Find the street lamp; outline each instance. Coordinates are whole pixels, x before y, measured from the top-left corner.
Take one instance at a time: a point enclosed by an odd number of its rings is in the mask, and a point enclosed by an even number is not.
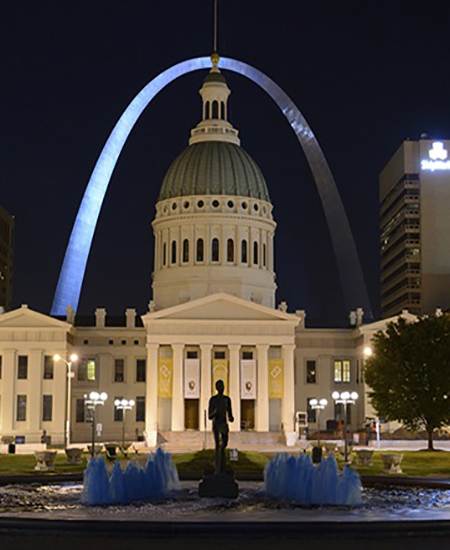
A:
[[[53,358],[54,362],[63,361],[67,366],[67,392],[66,415],[66,422],[64,438],[64,445],[66,449],[70,443],[70,435],[71,413],[71,379],[75,376],[71,369],[72,364],[78,360],[78,356],[75,354],[71,354],[68,361],[63,358],[59,355],[55,354]]]
[[[312,453],[313,463],[320,463],[322,456],[322,450],[320,442],[320,411],[324,409],[329,402],[323,398],[319,400],[314,398],[309,401],[310,408],[317,411],[317,418],[318,436],[317,447],[314,447]]]
[[[122,427],[122,451],[125,447],[125,430],[126,410],[132,410],[136,402],[132,399],[129,400],[125,399],[116,399],[114,402],[115,407],[119,410],[123,410]]]
[[[366,359],[372,356],[373,355],[373,351],[372,347],[368,346],[365,346],[363,352],[363,354]]]
[[[108,397],[106,392],[99,393],[95,391],[91,391],[89,395],[84,396],[86,405],[88,409],[92,411],[92,440],[91,457],[93,458],[95,455],[95,439],[96,417],[96,408],[99,404],[103,406]]]
[[[347,465],[348,453],[347,428],[347,406],[351,404],[355,404],[355,402],[359,397],[357,392],[351,392],[351,393],[347,391],[340,393],[336,390],[332,395],[333,400],[338,404],[344,404],[344,447],[345,451],[344,460]]]

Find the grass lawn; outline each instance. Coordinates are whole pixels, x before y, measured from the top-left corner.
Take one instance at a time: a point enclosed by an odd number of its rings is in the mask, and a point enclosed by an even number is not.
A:
[[[450,452],[438,451],[433,452],[423,451],[404,451],[402,465],[404,475],[420,477],[450,478]],[[205,469],[210,469],[214,467],[214,450],[209,450],[171,455],[180,474],[186,473],[202,475]],[[11,455],[5,454],[0,456],[0,475],[10,475],[33,474],[37,473],[34,469],[36,462],[34,455]],[[262,472],[266,464],[275,455],[250,451],[240,451],[238,462],[233,462],[229,464],[235,471],[246,472]],[[65,454],[59,453],[56,460],[55,473],[76,473],[83,472],[86,466],[88,457],[87,453],[83,455],[82,464],[68,464]],[[382,475],[383,466],[379,451],[375,451],[373,458],[373,467],[356,466],[356,456],[352,464],[361,475]],[[146,459],[144,455],[140,455],[135,458],[144,463]],[[342,460],[338,460],[339,467],[343,466]]]

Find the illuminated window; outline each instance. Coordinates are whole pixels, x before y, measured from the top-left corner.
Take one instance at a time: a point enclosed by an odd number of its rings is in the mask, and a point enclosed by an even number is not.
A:
[[[220,261],[219,260],[219,240],[216,238],[215,237],[212,241],[211,256],[211,261],[216,262]]]
[[[183,262],[185,262],[185,263],[189,261],[189,243],[188,239],[185,239],[183,242]]]
[[[85,360],[80,362],[78,366],[78,381],[95,381],[96,377],[96,364],[94,359]]]
[[[233,239],[228,239],[227,242],[227,261],[230,262],[234,262],[234,243]]]
[[[342,382],[346,383],[350,382],[350,360],[334,360],[334,382]]]
[[[196,261],[199,262],[203,262],[204,260],[204,242],[202,238],[200,238],[197,240]]]
[[[316,361],[314,360],[307,360],[306,363],[306,382],[309,384],[315,384],[316,382]]]

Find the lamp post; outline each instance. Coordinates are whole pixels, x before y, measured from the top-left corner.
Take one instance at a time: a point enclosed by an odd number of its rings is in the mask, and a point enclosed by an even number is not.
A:
[[[89,395],[84,396],[86,405],[88,409],[92,411],[92,438],[91,457],[93,458],[95,455],[95,439],[96,417],[96,407],[99,405],[104,405],[105,401],[107,400],[108,396],[106,392],[99,393],[95,391],[91,391]]]
[[[66,415],[66,423],[64,437],[64,444],[65,448],[68,448],[70,441],[71,409],[71,380],[74,375],[71,369],[73,363],[79,360],[77,354],[71,354],[68,361],[63,358],[59,355],[55,354],[53,358],[54,362],[61,361],[65,363],[67,367],[67,392]]]
[[[132,399],[129,400],[125,399],[116,399],[114,402],[115,407],[119,410],[123,410],[122,427],[122,451],[125,447],[125,430],[126,410],[132,410],[136,402]]]
[[[317,412],[318,437],[318,446],[320,446],[320,411],[324,409],[327,405],[328,403],[327,399],[323,398],[319,400],[314,398],[309,401],[309,402],[311,409],[316,410]]]
[[[351,393],[347,391],[340,393],[336,390],[332,395],[333,400],[338,404],[344,404],[344,447],[345,451],[344,458],[345,464],[347,464],[348,456],[347,426],[347,409],[348,405],[356,403],[355,402],[359,397],[357,392],[351,392]]]

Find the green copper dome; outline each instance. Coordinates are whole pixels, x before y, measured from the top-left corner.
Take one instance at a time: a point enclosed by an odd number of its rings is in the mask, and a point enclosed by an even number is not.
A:
[[[240,146],[223,141],[206,141],[192,144],[179,155],[172,164],[164,179],[158,201],[182,196],[199,195],[220,195],[243,196],[271,202],[263,175],[255,162]]]

